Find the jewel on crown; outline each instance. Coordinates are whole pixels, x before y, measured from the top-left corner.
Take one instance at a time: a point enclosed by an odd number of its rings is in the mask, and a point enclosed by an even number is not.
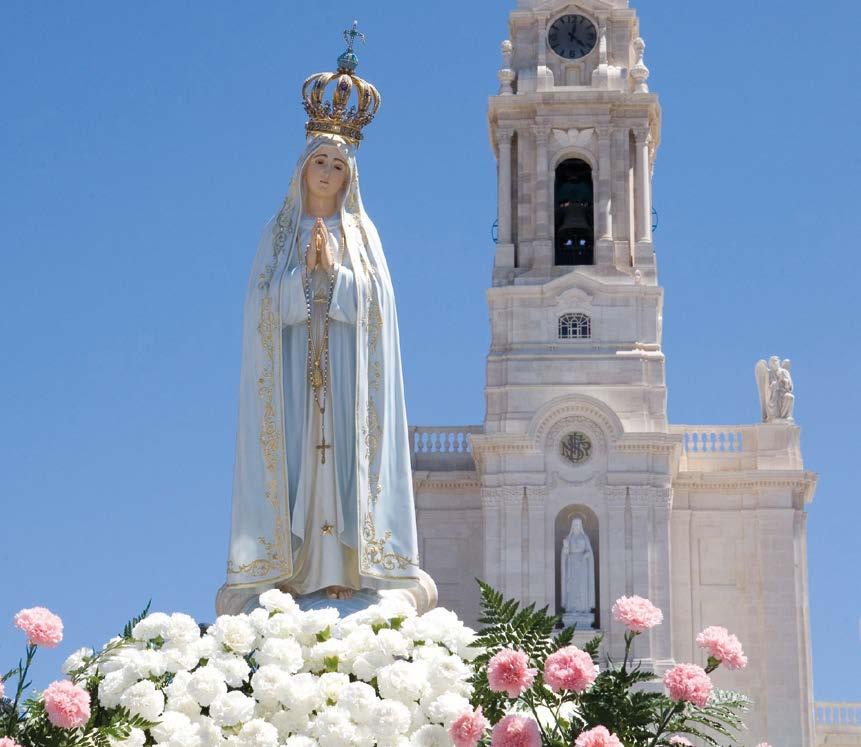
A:
[[[380,106],[380,94],[374,86],[354,74],[359,61],[352,49],[357,38],[364,42],[365,36],[356,29],[358,24],[354,21],[352,29],[343,32],[348,48],[339,56],[337,72],[318,73],[307,78],[302,87],[303,104],[309,118],[306,124],[306,132],[309,136],[319,133],[338,135],[358,146],[362,138],[362,129],[371,122]],[[350,105],[351,95],[355,89],[358,103]],[[326,96],[331,82],[335,84],[331,96]]]

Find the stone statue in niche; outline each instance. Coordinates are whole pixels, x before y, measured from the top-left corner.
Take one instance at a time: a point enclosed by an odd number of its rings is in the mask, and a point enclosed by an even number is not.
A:
[[[576,516],[572,520],[568,536],[563,540],[560,560],[561,576],[561,603],[564,611],[563,622],[564,626],[576,625],[578,629],[592,629],[595,619],[594,612],[596,601],[594,556],[590,540],[584,530],[582,519]]]
[[[756,377],[760,395],[763,422],[771,422],[792,421],[795,398],[793,392],[793,384],[791,376],[791,363],[787,358],[781,362],[778,356],[770,356],[768,363],[761,359],[756,366]]]

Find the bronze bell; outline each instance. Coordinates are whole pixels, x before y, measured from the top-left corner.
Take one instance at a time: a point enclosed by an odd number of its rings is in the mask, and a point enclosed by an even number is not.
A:
[[[558,229],[560,233],[567,233],[574,232],[581,233],[585,230],[591,230],[591,221],[587,211],[587,206],[579,202],[568,202],[559,208],[561,221],[558,221]]]

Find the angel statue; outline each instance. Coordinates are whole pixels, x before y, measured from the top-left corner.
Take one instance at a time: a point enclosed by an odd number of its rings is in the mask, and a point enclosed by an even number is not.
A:
[[[419,608],[435,604],[435,585],[419,567],[414,499],[395,298],[381,240],[362,202],[356,156],[363,129],[373,119],[381,102],[376,88],[354,74],[358,61],[352,47],[359,34],[355,25],[344,34],[349,47],[338,59],[338,72],[311,75],[302,86],[307,136],[282,207],[264,228],[253,264],[245,302],[239,408],[227,580],[215,602],[219,614],[253,608],[260,592],[277,587],[311,606],[349,604],[367,606],[386,590],[401,589]]]
[[[594,622],[595,594],[594,556],[590,540],[584,530],[582,519],[576,516],[572,521],[568,535],[563,541],[560,561],[561,571],[561,605],[565,612],[562,623],[566,625],[576,624],[580,628],[591,628]]]
[[[761,360],[756,365],[756,377],[760,395],[763,422],[793,421],[794,398],[793,385],[790,371],[792,366],[790,360],[786,359],[781,362],[778,356],[771,356],[768,362]]]

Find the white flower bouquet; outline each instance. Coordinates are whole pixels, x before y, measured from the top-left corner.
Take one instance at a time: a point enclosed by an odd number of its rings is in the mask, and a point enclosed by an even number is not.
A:
[[[476,635],[452,612],[440,607],[420,616],[407,604],[392,598],[341,619],[334,608],[301,611],[291,596],[273,589],[260,596],[261,607],[248,614],[221,616],[204,631],[189,615],[154,613],[141,617],[98,652],[82,648],[69,658],[62,669],[69,679],[52,684],[43,695],[19,705],[23,681],[37,644],[29,633],[28,662],[19,666],[19,693],[0,715],[0,747],[70,746],[139,747],[154,744],[170,747],[305,747],[309,745],[387,747],[451,745],[448,729],[470,706],[472,666],[468,663],[481,652],[473,646]],[[56,697],[46,697],[59,687]]]

